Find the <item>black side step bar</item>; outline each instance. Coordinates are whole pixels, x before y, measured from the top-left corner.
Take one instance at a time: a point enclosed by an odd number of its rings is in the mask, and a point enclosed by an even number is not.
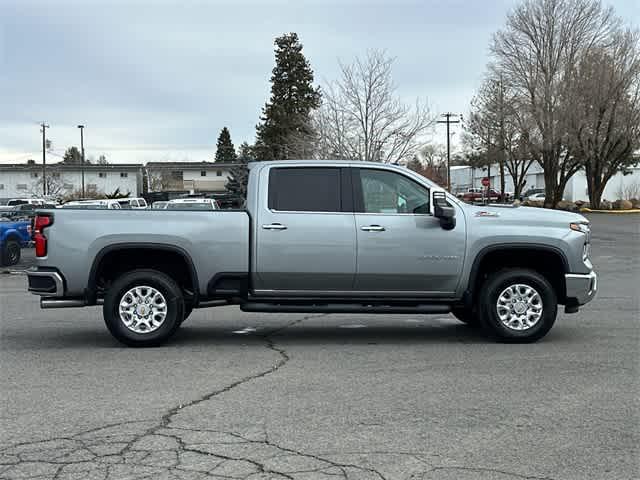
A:
[[[240,305],[240,309],[245,312],[269,312],[292,313],[354,313],[377,314],[444,314],[450,312],[450,305],[425,304],[409,306],[379,305],[347,304],[291,304],[257,303],[249,302]]]

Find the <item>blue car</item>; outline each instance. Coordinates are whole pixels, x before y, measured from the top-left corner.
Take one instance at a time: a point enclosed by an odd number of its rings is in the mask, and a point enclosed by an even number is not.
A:
[[[28,246],[31,240],[31,222],[27,220],[23,221],[0,221],[0,265],[6,265],[8,266],[17,264],[20,260],[21,256],[21,248]]]

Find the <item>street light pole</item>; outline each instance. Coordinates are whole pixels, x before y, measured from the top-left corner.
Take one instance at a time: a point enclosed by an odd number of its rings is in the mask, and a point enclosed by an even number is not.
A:
[[[85,174],[84,170],[85,166],[85,152],[84,148],[83,135],[84,125],[77,125],[80,130],[81,142],[81,184],[82,198],[86,197],[85,196]]]
[[[42,170],[43,192],[43,196],[47,196],[46,181],[46,130],[50,126],[44,122],[39,125],[41,126],[42,140]]]

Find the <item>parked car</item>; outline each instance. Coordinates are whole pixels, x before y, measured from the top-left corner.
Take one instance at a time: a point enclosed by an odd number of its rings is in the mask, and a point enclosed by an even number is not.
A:
[[[31,222],[27,220],[15,221],[0,220],[0,265],[5,265],[9,266],[19,263],[21,256],[21,248],[28,246],[31,239]]]
[[[526,200],[531,201],[533,201],[544,202],[546,197],[545,192],[538,192],[540,193],[535,193],[531,194],[526,197]]]
[[[219,206],[215,200],[206,198],[182,198],[180,199],[175,199],[168,202],[165,208],[169,210],[218,210]]]
[[[123,209],[147,209],[148,206],[144,198],[126,198],[124,199],[119,199],[118,202]]]
[[[72,209],[112,209],[121,209],[120,203],[116,200],[108,199],[102,199],[98,200],[91,200],[73,201],[67,202],[59,208]]]
[[[153,202],[151,206],[152,209],[166,209],[166,207],[169,202],[167,201],[155,201],[157,202]]]
[[[543,188],[530,188],[522,194],[521,193],[520,200],[523,201],[528,200],[530,196],[535,195],[533,194],[545,193],[545,189]]]
[[[39,206],[43,206],[49,203],[43,199],[31,198],[12,198],[7,201],[7,206],[28,205]]]
[[[471,188],[462,195],[462,199],[466,202],[471,203],[483,201],[487,200],[490,202],[498,202],[502,201],[502,194],[494,189]]]
[[[33,227],[38,269],[28,271],[29,291],[41,297],[42,308],[79,307],[102,304],[105,323],[115,338],[127,345],[141,347],[161,344],[173,335],[193,309],[235,304],[247,312],[455,314],[462,322],[481,326],[489,336],[508,342],[533,342],[543,337],[554,324],[559,304],[570,314],[594,298],[598,281],[589,258],[590,230],[588,219],[576,213],[515,206],[478,206],[466,204],[422,176],[403,167],[371,162],[317,161],[256,162],[250,169],[246,212],[241,210],[138,212],[55,210],[39,213]]]

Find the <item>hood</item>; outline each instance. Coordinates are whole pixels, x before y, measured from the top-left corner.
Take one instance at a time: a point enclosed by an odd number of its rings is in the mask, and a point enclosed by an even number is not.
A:
[[[554,210],[542,208],[505,205],[491,205],[483,206],[467,205],[467,211],[471,218],[494,217],[505,219],[529,225],[556,225],[560,224],[567,225],[570,223],[589,223],[589,221],[581,214],[559,210]]]

